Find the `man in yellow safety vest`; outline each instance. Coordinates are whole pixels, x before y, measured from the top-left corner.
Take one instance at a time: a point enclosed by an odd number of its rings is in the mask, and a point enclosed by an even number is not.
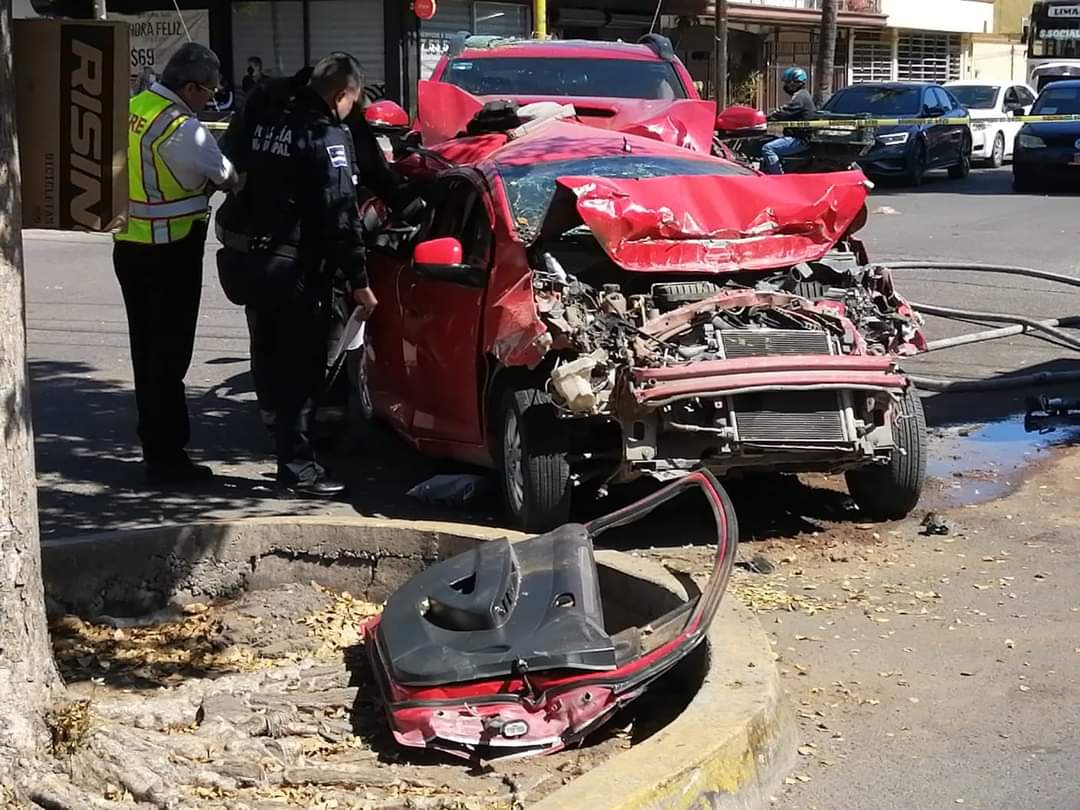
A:
[[[201,293],[203,256],[209,216],[209,195],[216,188],[232,188],[238,183],[238,175],[198,117],[219,86],[220,62],[211,49],[192,42],[181,47],[168,62],[159,81],[131,99],[128,142],[129,218],[125,229],[114,236],[113,264],[121,287],[128,320],[138,416],[138,430],[149,482],[161,485],[192,483],[213,477],[210,468],[192,463],[185,450],[191,434],[183,382],[191,361]]]

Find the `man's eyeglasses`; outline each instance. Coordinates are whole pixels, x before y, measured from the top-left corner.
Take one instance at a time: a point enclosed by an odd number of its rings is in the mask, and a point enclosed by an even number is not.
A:
[[[200,83],[194,83],[196,86],[207,93],[212,96],[216,95],[220,91],[220,87],[214,88],[209,87]]]

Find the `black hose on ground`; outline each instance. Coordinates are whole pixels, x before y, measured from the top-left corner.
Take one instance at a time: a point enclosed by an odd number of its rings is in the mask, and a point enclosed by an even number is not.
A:
[[[1080,369],[1073,371],[1040,372],[1033,374],[991,378],[951,379],[908,374],[908,379],[921,390],[939,393],[974,393],[1021,388],[1032,386],[1080,382]],[[1032,268],[964,262],[898,261],[881,263],[891,270],[953,270],[1023,276],[1080,288],[1080,278]],[[919,312],[957,319],[994,321],[1018,324],[1051,337],[1073,348],[1080,349],[1080,341],[1050,324],[1021,316],[970,311],[926,305],[913,305]],[[1057,321],[1062,325],[1075,320],[1074,318],[1064,318]],[[994,337],[1000,337],[1005,330],[991,330],[998,332]]]
[[[938,393],[972,393],[1015,389],[1038,385],[1062,384],[1080,382],[1080,370],[1075,371],[1043,372],[1012,377],[969,379],[950,379],[907,374],[907,378],[921,391],[928,391]]]
[[[911,302],[910,305],[918,312],[951,319],[999,322],[1018,324],[1036,332],[1041,332],[1052,337],[1056,340],[1075,349],[1080,350],[1080,338],[1075,337],[1056,327],[1034,319],[1010,314],[958,309]]]
[[[1023,267],[961,262],[897,261],[899,262],[879,262],[891,270],[909,270],[932,269],[981,272],[1024,276],[1080,288],[1080,278],[1070,276],[1063,274]]]

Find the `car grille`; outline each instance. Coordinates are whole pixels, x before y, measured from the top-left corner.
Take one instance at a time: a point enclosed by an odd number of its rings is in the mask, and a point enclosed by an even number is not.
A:
[[[745,443],[770,444],[836,444],[848,441],[843,412],[837,392],[784,392],[740,395],[733,397],[732,410],[739,440]]]
[[[814,330],[792,330],[757,329],[753,330],[721,330],[720,335],[725,358],[788,355],[829,355],[834,353],[832,344],[826,332]]]

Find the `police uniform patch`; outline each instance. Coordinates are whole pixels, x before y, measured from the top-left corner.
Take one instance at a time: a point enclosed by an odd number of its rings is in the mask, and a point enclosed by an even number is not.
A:
[[[329,156],[331,165],[335,167],[344,168],[348,166],[348,159],[345,145],[334,145],[325,147]]]

